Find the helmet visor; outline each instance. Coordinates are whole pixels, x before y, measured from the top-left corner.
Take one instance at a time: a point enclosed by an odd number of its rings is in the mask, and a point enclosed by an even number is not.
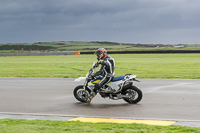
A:
[[[99,49],[93,54],[97,55],[97,60],[100,60],[103,56],[104,50],[100,49]]]

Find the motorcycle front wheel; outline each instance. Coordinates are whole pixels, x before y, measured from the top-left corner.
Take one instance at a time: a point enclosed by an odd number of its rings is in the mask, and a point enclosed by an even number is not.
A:
[[[124,100],[125,101],[131,104],[136,104],[140,101],[141,101],[143,94],[142,96],[142,91],[138,88],[136,86],[132,86],[122,91],[122,94],[128,96],[123,98]]]
[[[89,96],[90,96],[89,92],[86,88],[85,90],[83,85],[80,85],[76,87],[73,92],[74,96],[78,101],[86,103],[84,102],[87,102],[89,100]]]

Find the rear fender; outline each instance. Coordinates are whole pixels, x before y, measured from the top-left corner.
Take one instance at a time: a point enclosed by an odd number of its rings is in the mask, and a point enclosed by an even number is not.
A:
[[[134,81],[140,82],[140,81],[136,79],[136,75],[131,75],[130,74],[129,79],[132,79]]]

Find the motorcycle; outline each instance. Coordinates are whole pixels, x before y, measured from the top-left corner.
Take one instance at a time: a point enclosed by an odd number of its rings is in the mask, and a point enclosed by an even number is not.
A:
[[[113,100],[123,99],[125,101],[131,104],[136,104],[141,101],[143,95],[141,90],[135,86],[133,84],[134,81],[140,82],[141,81],[137,80],[135,75],[127,74],[125,76],[115,77],[107,84],[103,86],[99,89],[97,93],[98,93],[104,98],[109,98]],[[97,67],[96,63],[94,62],[91,69],[89,71],[86,75],[86,77],[81,77],[75,80],[76,81],[81,81],[85,80],[85,81],[84,85],[80,85],[76,87],[75,88],[73,92],[75,98],[79,101],[85,103],[90,103],[92,99],[92,98],[96,96],[96,93],[92,90],[94,90],[94,85],[100,81],[103,77],[101,76],[95,77],[97,78],[92,78],[91,74],[92,75],[95,71],[96,66]]]

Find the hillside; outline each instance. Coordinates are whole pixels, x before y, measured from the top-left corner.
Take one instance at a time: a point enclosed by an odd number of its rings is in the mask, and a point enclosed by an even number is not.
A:
[[[5,44],[0,44],[0,53],[15,52],[40,52],[67,51],[93,51],[97,49],[102,47],[108,50],[109,51],[134,51],[153,50],[200,50],[200,45],[198,44],[191,45],[187,44],[182,45],[182,44],[177,45],[161,44],[131,44],[127,43],[107,42],[76,42],[72,41],[68,42],[60,41],[62,42],[47,42],[29,43],[25,43]]]

